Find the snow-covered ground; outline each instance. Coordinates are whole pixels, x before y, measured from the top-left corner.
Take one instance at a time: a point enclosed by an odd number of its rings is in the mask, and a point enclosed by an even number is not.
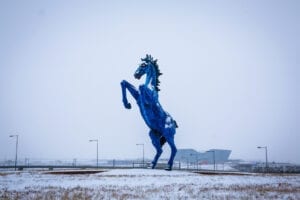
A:
[[[171,171],[144,169],[113,169],[101,173],[91,174],[75,174],[71,175],[61,174],[48,174],[43,171],[4,172],[0,172],[0,199],[300,199],[300,175],[265,175],[261,174],[245,175],[204,175],[183,171]]]

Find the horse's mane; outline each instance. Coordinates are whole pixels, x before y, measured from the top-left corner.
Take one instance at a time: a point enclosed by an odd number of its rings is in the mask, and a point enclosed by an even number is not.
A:
[[[160,90],[158,86],[160,85],[159,76],[162,75],[162,74],[159,69],[159,67],[157,63],[157,60],[154,60],[152,63],[154,67],[156,74],[156,79],[155,83],[156,82],[155,88],[157,91],[161,91]]]
[[[153,57],[152,56],[147,54],[146,57],[147,58],[143,58],[140,60],[147,62],[145,63],[150,63],[154,66],[154,70],[156,74],[154,75],[156,75],[155,84],[154,86],[156,91],[160,91],[159,86],[160,85],[159,76],[162,75],[162,74],[159,69],[159,67],[157,63],[157,59],[153,60]],[[152,80],[152,84],[154,81],[155,80]]]

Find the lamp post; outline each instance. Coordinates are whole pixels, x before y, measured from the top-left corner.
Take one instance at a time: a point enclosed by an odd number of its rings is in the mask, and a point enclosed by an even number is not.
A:
[[[89,140],[89,142],[96,142],[97,144],[97,169],[98,167],[98,139],[92,139],[94,140]]]
[[[17,165],[17,161],[18,147],[18,135],[11,135],[8,137],[16,137],[16,147],[15,160],[15,170],[16,172]]]
[[[195,155],[196,159],[196,168],[198,172],[198,154],[192,154],[191,152],[190,156]]]
[[[214,150],[210,150],[206,152],[212,152],[213,154],[214,168],[214,172],[216,170],[215,163],[215,151]]]
[[[75,168],[77,160],[75,157],[73,160],[73,165]]]
[[[135,144],[138,146],[142,146],[143,148],[143,163],[142,161],[143,165],[144,168],[144,143],[139,143],[141,144]]]
[[[268,168],[268,159],[267,146],[259,146],[256,148],[261,149],[265,149],[265,158],[266,162],[265,160],[266,164],[265,166],[266,170],[267,173]]]
[[[29,158],[25,158],[25,164],[23,164],[29,166]]]

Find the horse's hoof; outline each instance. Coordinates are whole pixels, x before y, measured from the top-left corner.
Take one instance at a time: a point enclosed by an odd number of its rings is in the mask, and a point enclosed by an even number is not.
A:
[[[171,171],[172,169],[171,165],[170,167],[169,165],[168,167],[164,169],[167,171]]]
[[[126,109],[131,109],[131,104],[129,103],[125,104],[124,104]]]
[[[155,169],[156,165],[157,164],[152,162],[152,164],[151,168],[154,169]]]

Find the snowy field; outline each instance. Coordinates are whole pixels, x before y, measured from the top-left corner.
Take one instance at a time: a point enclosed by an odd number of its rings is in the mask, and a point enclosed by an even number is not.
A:
[[[13,172],[4,171],[0,172],[0,199],[84,199],[300,199],[300,175],[265,175],[261,174],[243,175],[205,175],[182,171],[171,171],[144,169],[113,169],[101,173],[85,174],[49,174],[44,171],[31,171]]]

